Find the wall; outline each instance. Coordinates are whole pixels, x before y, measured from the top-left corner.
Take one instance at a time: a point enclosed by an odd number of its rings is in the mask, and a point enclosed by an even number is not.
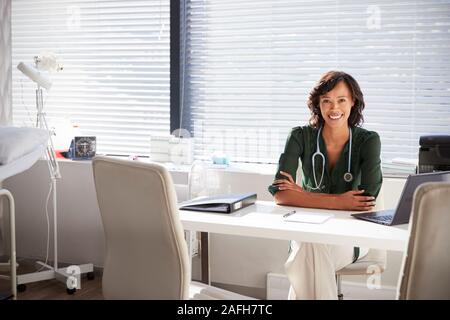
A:
[[[97,266],[103,266],[104,243],[102,226],[96,199],[90,162],[81,162],[61,161],[60,165],[63,179],[58,182],[58,210],[59,260],[68,263],[93,263]],[[211,235],[211,280],[215,283],[241,287],[245,294],[251,293],[264,298],[267,272],[284,273],[284,262],[287,257],[288,241],[283,241],[219,235]],[[32,168],[21,174],[6,180],[3,185],[12,192],[15,198],[17,227],[17,253],[19,257],[44,258],[45,254],[47,231],[45,209],[45,202],[49,189],[48,167],[44,161],[38,161]],[[259,173],[251,173],[247,170],[223,170],[209,171],[210,193],[218,193],[222,191],[241,192],[256,192],[260,200],[270,200],[271,196],[266,189],[273,179],[273,167],[261,167]],[[382,286],[396,286],[402,257],[402,253],[388,252],[388,268],[382,277]],[[385,179],[384,187],[385,207],[394,207],[404,184],[404,179]],[[187,173],[171,170],[175,184],[187,184]],[[199,279],[199,261],[196,257],[193,262],[193,277]],[[186,199],[186,187],[182,188],[178,187],[179,200]],[[49,207],[50,221],[52,221],[51,202]],[[364,279],[354,278],[353,281],[364,281]]]
[[[11,0],[2,0],[0,3],[0,125],[6,125],[11,123],[12,117],[11,107],[12,97],[11,85],[12,81],[11,46]]]

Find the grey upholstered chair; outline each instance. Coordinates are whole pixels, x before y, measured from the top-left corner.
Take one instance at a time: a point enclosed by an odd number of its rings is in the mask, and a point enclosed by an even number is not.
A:
[[[402,299],[450,299],[450,183],[433,182],[421,185],[416,191],[414,195],[412,214],[409,227],[410,235],[407,251],[403,259],[402,273],[399,279],[397,298]]]
[[[106,253],[103,276],[103,296],[108,299],[250,299],[241,295],[195,282],[191,282],[191,268],[186,244],[184,239],[183,228],[178,215],[177,199],[170,174],[163,166],[153,163],[116,159],[98,156],[93,159],[93,170],[98,202],[106,238]]]

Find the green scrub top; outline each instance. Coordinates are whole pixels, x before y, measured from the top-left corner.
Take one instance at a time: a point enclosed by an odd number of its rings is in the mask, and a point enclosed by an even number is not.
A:
[[[350,182],[346,182],[343,178],[348,169],[348,161],[349,143],[346,144],[331,173],[328,168],[328,159],[325,144],[321,134],[319,138],[320,151],[325,156],[325,164],[324,175],[320,190],[313,190],[316,186],[313,175],[312,156],[316,151],[318,129],[315,129],[310,126],[294,127],[287,139],[284,151],[280,156],[276,175],[275,179],[288,179],[279,173],[280,170],[289,173],[295,181],[298,166],[300,159],[302,167],[302,179],[301,186],[305,191],[332,194],[340,194],[352,190],[365,190],[366,195],[377,197],[382,184],[382,176],[380,154],[381,145],[379,135],[373,131],[369,131],[359,127],[352,128],[351,172],[354,179]],[[317,183],[320,182],[322,170],[322,158],[319,156],[315,156],[315,166]],[[278,187],[274,185],[269,185],[269,192],[273,195],[278,191]]]

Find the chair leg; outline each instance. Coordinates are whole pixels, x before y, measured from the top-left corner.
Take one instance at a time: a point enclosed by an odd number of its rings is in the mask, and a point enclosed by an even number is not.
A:
[[[336,275],[337,291],[338,300],[343,300],[343,295],[341,285],[341,275],[337,274]]]

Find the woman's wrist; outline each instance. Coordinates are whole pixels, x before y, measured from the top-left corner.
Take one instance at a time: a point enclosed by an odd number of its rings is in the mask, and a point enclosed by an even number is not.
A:
[[[340,210],[341,208],[340,195],[338,194],[316,193],[312,192],[305,192],[313,202],[313,205],[308,207],[313,207],[326,209],[331,210]]]
[[[337,210],[341,209],[340,205],[339,196],[338,194],[323,194],[328,198],[327,201],[327,209],[332,210]]]
[[[275,201],[278,205],[287,205],[303,207],[316,208],[328,209],[330,210],[343,209],[340,197],[340,195],[336,194],[317,193],[311,192],[307,192],[303,190],[281,190],[275,193],[274,197]]]

